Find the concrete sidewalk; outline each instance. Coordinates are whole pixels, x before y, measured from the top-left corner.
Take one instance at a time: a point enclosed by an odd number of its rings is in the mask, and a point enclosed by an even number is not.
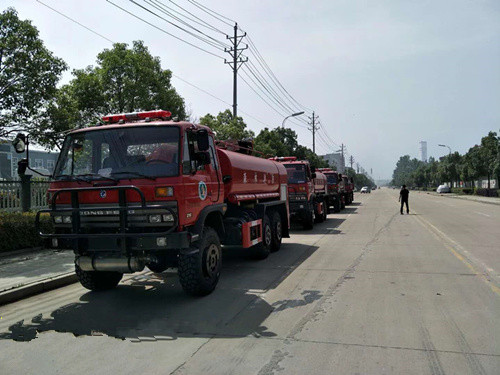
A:
[[[440,194],[436,192],[424,191],[415,191],[418,193],[428,194],[441,197],[452,198],[467,200],[482,203],[500,205],[500,198],[496,197],[489,197],[470,195],[461,195],[450,193]]]
[[[43,250],[38,251],[17,253],[0,256],[0,305],[75,282],[77,280],[74,271],[74,256],[73,251],[69,250],[65,251]]]

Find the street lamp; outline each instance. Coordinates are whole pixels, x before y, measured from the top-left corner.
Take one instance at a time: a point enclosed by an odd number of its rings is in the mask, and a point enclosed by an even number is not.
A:
[[[449,153],[451,156],[451,148],[449,146],[441,144],[438,144],[438,146],[442,147],[446,147],[449,149]]]
[[[301,115],[305,113],[304,111],[300,111],[302,112],[298,112],[290,115],[284,118],[283,122],[282,123],[281,127],[284,128],[284,124],[285,122],[288,118],[297,116]]]

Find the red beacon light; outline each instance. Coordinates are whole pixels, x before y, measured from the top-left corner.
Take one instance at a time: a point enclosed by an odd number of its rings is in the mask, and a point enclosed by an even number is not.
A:
[[[280,161],[278,162],[289,161],[296,161],[297,159],[298,158],[294,156],[286,157],[280,157],[276,156],[276,157],[269,158],[269,160]]]
[[[156,119],[169,120],[173,114],[169,111],[161,110],[156,111],[136,112],[132,113],[116,114],[107,115],[102,117],[103,121],[110,124],[113,123],[132,121],[144,120],[149,119]]]

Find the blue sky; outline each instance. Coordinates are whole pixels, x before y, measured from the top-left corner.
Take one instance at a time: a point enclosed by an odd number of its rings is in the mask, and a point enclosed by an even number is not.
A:
[[[367,170],[373,169],[373,178],[390,178],[398,157],[404,154],[418,156],[418,141],[428,141],[428,155],[438,157],[447,154],[447,150],[436,145],[443,142],[456,151],[465,152],[491,130],[498,131],[500,125],[500,1],[361,1],[245,0],[233,1],[209,0],[202,3],[236,21],[249,34],[268,64],[289,92],[303,105],[314,110],[320,116],[322,129],[317,144],[317,153],[333,152],[342,143],[346,144],[348,152]],[[232,75],[230,69],[220,60],[177,41],[124,13],[103,0],[75,1],[42,0],[47,4],[87,25],[114,41],[130,43],[134,40],[144,40],[152,54],[161,57],[163,67],[230,103],[232,99]],[[18,10],[20,17],[33,20],[48,48],[68,63],[72,69],[94,64],[97,53],[111,44],[34,1],[20,0],[2,0],[1,9],[12,6]],[[271,127],[280,125],[283,117],[274,112],[240,81],[239,108],[262,121],[243,116],[251,129],[257,132],[266,124]],[[175,78],[173,82],[195,117],[224,110],[228,106]],[[312,146],[312,134],[298,123],[286,122],[298,133],[301,144]],[[126,0],[112,0],[151,20],[155,19]],[[231,32],[231,28],[201,13],[197,13],[225,31]],[[160,21],[154,23],[180,36],[173,28]],[[190,7],[188,0],[175,0],[178,5]],[[66,82],[72,77],[67,71],[62,82]],[[326,131],[334,145],[325,135]]]

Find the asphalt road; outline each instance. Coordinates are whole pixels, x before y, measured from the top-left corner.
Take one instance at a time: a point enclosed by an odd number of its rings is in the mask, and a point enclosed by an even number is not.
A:
[[[184,295],[173,272],[158,276],[148,273],[132,276],[115,290],[102,293],[89,293],[77,284],[0,307],[0,374],[11,374],[351,374],[498,374],[500,370],[500,230],[500,206],[410,192],[410,215],[400,216],[396,190],[381,189],[365,195],[357,195],[354,204],[308,232],[296,229],[279,252],[262,261],[252,261],[242,252],[225,254],[223,274],[217,290],[207,298],[195,299]]]

